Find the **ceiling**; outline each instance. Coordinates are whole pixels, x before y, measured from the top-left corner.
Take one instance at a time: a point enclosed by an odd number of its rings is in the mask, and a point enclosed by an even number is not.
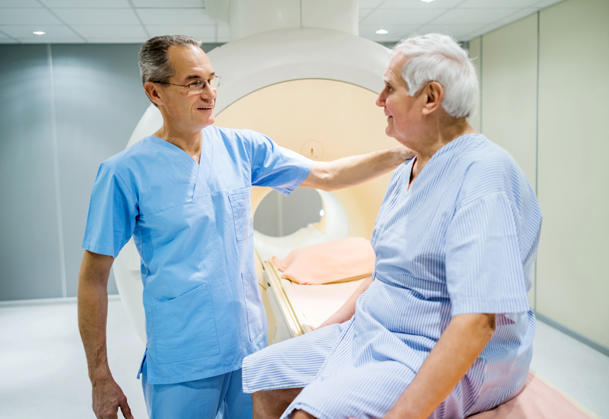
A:
[[[193,36],[204,42],[227,42],[231,40],[229,25],[209,16],[203,0],[0,0],[0,44],[21,43],[140,43],[152,36],[171,33],[179,33]],[[440,32],[449,34],[458,40],[465,41],[531,14],[561,0],[437,0],[427,3],[420,0],[359,0],[359,35],[378,42],[394,42],[414,33]],[[33,31],[45,31],[46,35],[34,36]],[[381,28],[387,31],[386,35],[375,34]]]

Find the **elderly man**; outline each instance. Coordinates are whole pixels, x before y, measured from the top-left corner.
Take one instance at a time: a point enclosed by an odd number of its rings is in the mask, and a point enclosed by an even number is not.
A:
[[[524,175],[507,152],[474,131],[465,118],[473,111],[478,93],[476,74],[467,54],[448,36],[433,34],[405,40],[397,46],[385,75],[385,86],[377,101],[387,116],[386,133],[416,152],[415,160],[404,163],[394,173],[378,216],[372,240],[376,255],[375,275],[323,327],[306,335],[280,343],[245,358],[243,365],[244,390],[254,393],[254,418],[278,417],[339,419],[351,417],[422,418],[459,418],[490,408],[518,394],[525,381],[530,363],[535,320],[527,299],[542,219],[535,195]]]
[[[147,338],[146,350],[140,371],[148,411],[152,418],[214,418],[222,405],[227,418],[251,418],[251,397],[242,393],[241,366],[243,358],[266,345],[266,322],[254,271],[250,191],[252,185],[269,186],[287,194],[299,185],[329,190],[358,183],[395,168],[412,154],[404,147],[326,162],[314,162],[279,146],[263,135],[252,131],[213,127],[217,80],[213,67],[197,41],[185,36],[161,36],[148,40],[140,50],[139,62],[145,93],[162,114],[164,124],[157,132],[101,164],[93,189],[83,245],[84,251],[79,278],[78,300],[79,326],[86,354],[93,391],[93,409],[98,418],[115,418],[119,407],[125,417],[132,417],[126,398],[110,372],[106,351],[107,280],[112,263],[124,244],[133,236],[140,255]]]

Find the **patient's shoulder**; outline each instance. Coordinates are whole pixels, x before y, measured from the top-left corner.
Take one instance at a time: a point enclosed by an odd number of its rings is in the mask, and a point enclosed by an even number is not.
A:
[[[461,156],[463,167],[463,176],[459,199],[460,203],[464,204],[493,194],[504,193],[509,197],[523,193],[532,194],[532,189],[522,170],[512,156],[505,149],[487,139],[480,147],[467,151]]]

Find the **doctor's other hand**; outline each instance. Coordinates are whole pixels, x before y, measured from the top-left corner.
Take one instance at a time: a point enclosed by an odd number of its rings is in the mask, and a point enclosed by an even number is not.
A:
[[[92,389],[93,409],[95,414],[98,419],[118,419],[118,409],[119,407],[125,419],[133,419],[132,413],[128,404],[127,399],[122,390],[112,377],[101,379],[93,382]]]

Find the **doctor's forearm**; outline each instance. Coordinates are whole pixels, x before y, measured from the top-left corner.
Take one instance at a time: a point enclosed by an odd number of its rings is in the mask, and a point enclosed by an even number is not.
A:
[[[355,185],[383,174],[389,172],[409,158],[413,157],[414,153],[403,146],[398,146],[389,149],[358,155],[341,158],[330,162],[317,162],[314,164],[310,174],[300,186],[305,187],[318,188],[325,190],[333,190]]]
[[[79,274],[78,297],[78,317],[79,329],[85,352],[88,366],[89,376],[92,382],[111,376],[107,360],[106,339],[106,328],[108,303],[107,292],[107,284],[109,269],[95,269],[95,264],[85,253]]]
[[[427,418],[451,392],[473,364],[491,338],[495,328],[495,314],[462,314],[454,317],[449,324],[434,347],[411,383],[385,417],[386,419],[395,418]]]

